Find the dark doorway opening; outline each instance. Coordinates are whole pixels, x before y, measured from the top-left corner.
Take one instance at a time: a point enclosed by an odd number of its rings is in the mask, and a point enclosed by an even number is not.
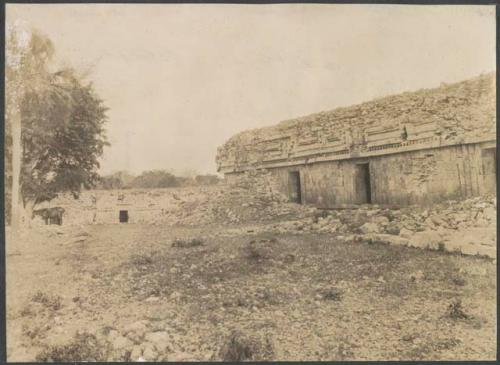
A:
[[[126,210],[120,210],[119,215],[119,222],[122,223],[127,223],[129,218],[128,215],[128,211]]]
[[[356,172],[356,182],[355,186],[356,188],[357,204],[372,204],[371,189],[370,172],[369,163],[356,164],[357,171]]]
[[[293,202],[301,204],[302,202],[301,193],[301,189],[300,172],[298,171],[292,171],[290,172],[289,173],[289,183],[290,201]]]
[[[496,191],[497,171],[497,167],[496,148],[488,148],[482,150],[482,159],[484,182],[485,187],[486,191],[492,193]]]

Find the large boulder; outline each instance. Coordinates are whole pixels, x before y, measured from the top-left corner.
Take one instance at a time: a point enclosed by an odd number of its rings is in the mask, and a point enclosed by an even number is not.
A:
[[[377,233],[379,233],[381,230],[380,226],[374,223],[367,222],[360,227],[359,226],[360,231],[364,234]]]
[[[407,239],[411,238],[415,233],[414,231],[408,229],[403,227],[404,228],[401,228],[399,232],[399,236],[400,236]]]

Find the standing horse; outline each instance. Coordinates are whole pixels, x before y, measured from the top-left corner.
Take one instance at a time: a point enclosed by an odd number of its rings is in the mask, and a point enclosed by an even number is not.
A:
[[[46,225],[51,224],[55,224],[62,225],[62,218],[65,211],[65,209],[61,207],[54,207],[52,208],[47,208],[35,210],[34,209],[32,215],[32,219],[36,216],[40,216],[44,221]]]

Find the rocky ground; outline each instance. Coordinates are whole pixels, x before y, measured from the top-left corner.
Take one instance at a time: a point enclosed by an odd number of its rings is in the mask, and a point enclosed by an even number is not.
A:
[[[324,211],[280,205],[272,209],[289,212],[266,222],[238,217],[232,224],[226,221],[208,225],[137,224],[40,227],[24,231],[16,241],[7,231],[7,353],[9,361],[100,361],[311,360],[491,360],[496,357],[496,261],[489,258],[491,233],[496,227],[496,204],[491,196],[460,202],[449,202],[426,208],[390,209],[378,207]],[[467,256],[459,253],[465,246],[475,248]]]

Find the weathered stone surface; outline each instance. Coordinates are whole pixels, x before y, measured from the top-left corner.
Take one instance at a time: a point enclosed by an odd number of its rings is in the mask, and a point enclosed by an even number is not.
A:
[[[145,340],[153,344],[158,348],[163,348],[168,344],[169,340],[168,332],[164,331],[159,331],[155,332],[151,332],[146,334],[145,336]]]
[[[144,321],[138,321],[131,323],[126,326],[125,327],[123,332],[125,333],[128,338],[138,343],[140,339],[143,338],[147,330],[147,321],[142,320]]]
[[[290,157],[303,158],[318,152],[332,152],[349,157],[352,152],[363,151],[379,144],[394,144],[434,137],[439,137],[444,145],[458,144],[468,139],[495,135],[495,74],[491,73],[476,78],[449,85],[386,97],[361,104],[318,113],[295,119],[284,121],[275,126],[242,132],[229,139],[217,152],[217,163],[219,171],[224,172],[253,167],[261,167],[267,163],[279,164]],[[380,142],[380,133],[387,129],[387,141]],[[372,130],[377,133],[377,142],[370,140]],[[452,117],[460,114],[460,118]]]
[[[137,345],[133,347],[131,351],[130,357],[132,361],[139,361],[139,360],[142,356],[142,350],[141,346]]]
[[[402,238],[406,238],[408,239],[412,237],[412,236],[416,233],[408,229],[403,227],[400,231],[399,234]]]
[[[365,223],[359,228],[361,232],[365,234],[374,233],[379,233],[381,229],[380,228],[377,224],[373,223]]]
[[[129,339],[125,337],[120,335],[115,338],[114,339],[112,343],[113,347],[118,350],[131,348],[133,344]]]
[[[154,361],[158,358],[158,354],[157,349],[166,347],[165,346],[165,344],[161,345],[155,345],[150,343],[146,343],[145,345],[144,343],[143,355],[142,355],[145,360],[149,362],[150,361]]]
[[[374,234],[373,236],[373,240],[376,241],[389,244],[392,245],[407,246],[409,244],[409,240],[406,238],[394,235],[386,234]]]
[[[437,249],[439,248],[439,244],[443,241],[441,237],[437,232],[428,230],[430,231],[417,232],[412,236],[410,238],[408,244],[409,246],[414,247],[422,248]]]

